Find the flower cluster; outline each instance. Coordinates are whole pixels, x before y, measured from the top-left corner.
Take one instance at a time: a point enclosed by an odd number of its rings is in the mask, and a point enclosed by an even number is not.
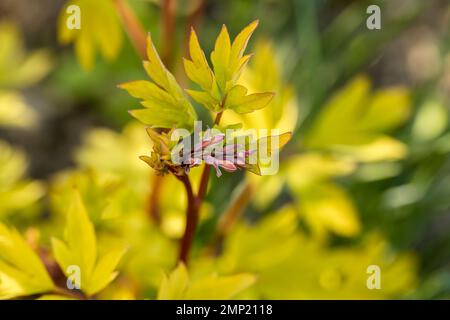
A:
[[[200,166],[203,162],[214,167],[219,178],[222,174],[221,169],[229,172],[233,172],[239,169],[251,169],[256,162],[256,148],[254,148],[252,143],[245,143],[247,138],[252,138],[243,136],[239,139],[235,137],[227,139],[224,133],[215,129],[208,129],[203,132],[196,130],[193,135],[189,135],[179,140],[171,139],[174,131],[159,133],[154,130],[149,128],[147,131],[154,144],[153,151],[150,156],[141,156],[140,158],[162,175],[170,172],[179,175],[184,173],[188,174],[191,168]]]

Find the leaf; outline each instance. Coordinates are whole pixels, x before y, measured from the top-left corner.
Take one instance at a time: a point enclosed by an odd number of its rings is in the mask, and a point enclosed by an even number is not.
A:
[[[228,95],[236,84],[243,70],[251,56],[244,54],[247,44],[253,32],[258,25],[258,21],[254,21],[242,30],[231,43],[227,28],[224,24],[216,40],[213,52],[211,54],[211,60],[214,72],[211,69],[205,55],[201,48],[195,31],[191,30],[189,45],[189,49],[190,59],[184,59],[184,65],[187,76],[194,82],[198,84],[202,90],[198,91],[194,90],[188,90],[189,95],[196,101],[204,106],[208,109],[214,112],[221,112],[225,108],[225,100],[229,99]],[[236,99],[232,101],[234,107],[242,112],[250,112],[257,109],[263,108],[270,100],[267,93],[251,95],[246,97],[246,91],[243,93],[241,88],[235,88],[234,95],[238,94],[237,98],[241,98],[246,101],[237,101]],[[261,100],[255,101],[258,97]],[[236,106],[242,104],[239,108]]]
[[[211,60],[214,68],[214,72],[217,82],[222,94],[226,94],[226,85],[229,77],[228,76],[229,59],[231,47],[230,37],[229,36],[228,31],[225,25],[223,25],[220,33],[216,40],[214,50],[211,54]]]
[[[171,73],[164,66],[154,46],[150,35],[148,35],[147,42],[147,53],[148,61],[144,61],[144,66],[149,76],[154,82],[142,81],[134,81],[120,85],[119,87],[126,90],[134,97],[141,99],[145,109],[131,110],[130,114],[145,124],[149,125],[156,128],[171,128],[176,127],[181,128],[185,128],[191,131],[196,117],[195,111],[190,103],[186,98],[182,90]]]
[[[226,98],[225,109],[232,109],[238,113],[247,113],[252,112],[256,110],[261,109],[267,106],[273,98],[274,94],[270,92],[258,93],[247,95],[247,89],[243,86],[237,85],[230,89]]]
[[[210,93],[202,91],[192,90],[186,90],[187,93],[197,102],[201,104],[209,110],[216,112],[220,112],[222,109],[220,102],[220,101],[213,97]]]
[[[288,184],[291,188],[295,189],[307,187],[312,184],[321,183],[335,177],[345,176],[351,174],[357,168],[354,162],[343,159],[330,155],[314,152],[309,152],[307,153],[290,157],[286,164],[285,174],[287,179]]]
[[[412,128],[412,134],[415,139],[422,142],[426,142],[431,141],[435,139],[445,132],[446,127],[447,128],[449,120],[448,115],[448,111],[443,102],[433,100],[428,100],[423,103],[420,107],[415,118]]]
[[[43,184],[37,181],[30,181],[24,178],[27,167],[27,161],[24,153],[11,147],[6,143],[0,140],[0,220],[8,215],[13,214],[20,210],[28,208],[37,202],[45,193],[45,188]]]
[[[74,43],[75,48],[75,52],[80,63],[85,70],[92,69],[95,59],[96,52],[99,51],[105,59],[110,61],[115,59],[118,55],[122,46],[123,36],[120,22],[115,9],[113,2],[109,0],[99,0],[95,1],[87,0],[69,0],[62,9],[59,16],[58,27],[58,36],[59,42],[63,44]],[[68,29],[67,22],[73,13],[67,13],[67,8],[74,5],[80,7],[80,29]]]
[[[266,107],[250,113],[240,114],[229,112],[223,114],[221,123],[226,124],[239,122],[243,123],[243,128],[252,130],[265,129],[263,130],[279,129],[285,131],[293,131],[295,128],[299,106],[296,100],[295,93],[291,85],[284,84],[281,75],[281,68],[279,64],[272,44],[266,40],[256,42],[255,49],[256,53],[249,66],[245,68],[239,83],[253,92],[276,92],[276,94],[270,101]]]
[[[68,297],[68,296],[52,294],[46,294],[48,295],[43,295],[36,300],[76,300],[76,299]]]
[[[342,89],[326,104],[305,140],[305,145],[310,148],[326,149],[333,151],[344,152],[359,161],[376,161],[402,158],[406,155],[405,146],[395,139],[385,136],[387,132],[392,130],[404,123],[410,114],[411,103],[408,90],[401,88],[389,88],[370,93],[370,80],[363,76],[359,76]]]
[[[27,54],[25,50],[21,35],[17,27],[12,23],[4,21],[0,23],[0,43],[2,44],[0,48],[0,87],[10,89],[24,88],[35,83],[44,77],[50,70],[52,66],[50,53],[46,50],[37,50]]]
[[[158,291],[157,299],[162,300],[177,299],[175,300],[183,299],[187,290],[189,281],[188,273],[186,267],[181,262],[173,272],[168,276],[164,274],[161,284]]]
[[[202,89],[208,92],[212,90],[215,83],[215,78],[213,73],[209,66],[204,53],[200,46],[197,36],[193,28],[191,31],[189,42],[189,51],[191,60],[184,59],[184,64],[186,73],[191,80],[196,83],[199,84]]]
[[[248,274],[241,274],[229,276],[220,276],[213,274],[197,280],[193,281],[186,294],[185,299],[192,300],[206,299],[213,300],[222,300],[231,299],[239,293],[253,285],[256,280],[255,276]]]
[[[263,149],[264,154],[270,156],[272,155],[273,151],[281,150],[290,140],[292,136],[292,132],[288,132],[278,135],[274,135],[263,137],[258,140],[258,148]]]
[[[160,300],[177,300],[186,299],[190,300],[207,299],[221,300],[230,299],[240,292],[253,285],[255,281],[255,276],[248,274],[242,274],[230,276],[222,276],[220,277],[214,274],[207,275],[193,280],[189,279],[189,275],[185,266],[181,263],[177,267],[169,276],[164,275],[159,289],[157,298]]]
[[[247,46],[249,40],[254,31],[257,27],[260,21],[256,20],[251,23],[247,26],[238,34],[233,42],[231,49],[230,55],[229,66],[230,71],[229,72],[232,80],[236,81],[240,75],[244,66],[246,65],[251,55],[245,56],[244,57],[244,53]]]
[[[294,190],[301,215],[304,216],[308,224],[316,235],[321,237],[326,235],[326,231],[330,231],[342,236],[354,236],[359,233],[361,228],[357,211],[345,190],[334,184],[325,182],[311,185],[308,187]]]
[[[90,296],[100,291],[117,276],[114,270],[125,250],[114,250],[99,258],[97,251],[97,242],[94,228],[89,218],[79,193],[76,191],[68,211],[66,226],[64,237],[65,241],[53,238],[52,243],[53,253],[63,272],[70,277],[68,267],[73,265],[80,267],[81,290]]]
[[[118,276],[118,272],[114,270],[118,264],[125,252],[125,249],[117,249],[107,253],[102,257],[98,261],[92,275],[92,282],[90,285],[89,291],[94,292],[92,293],[98,292],[104,288]]]
[[[17,127],[25,128],[34,126],[37,122],[38,116],[34,109],[28,105],[23,97],[18,93],[14,91],[6,91],[0,90],[0,126]]]
[[[29,246],[21,236],[15,229],[9,229],[4,225],[0,223],[0,299],[7,299],[47,292],[53,289],[54,285],[43,264],[38,256]]]

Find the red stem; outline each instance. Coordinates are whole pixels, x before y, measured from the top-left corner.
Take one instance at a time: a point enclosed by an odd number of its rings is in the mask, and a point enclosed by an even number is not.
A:
[[[195,232],[198,221],[199,203],[199,199],[194,195],[190,181],[187,175],[183,174],[182,176],[176,176],[184,185],[186,192],[188,200],[187,210],[186,215],[186,225],[184,234],[181,240],[181,243],[179,257],[179,261],[180,261],[187,265],[188,261],[189,252],[192,244]]]
[[[172,54],[174,49],[175,31],[175,19],[174,15],[176,0],[162,0],[162,20],[163,24],[162,37],[164,43],[162,55],[162,61],[170,71],[172,68]]]
[[[114,3],[116,5],[117,11],[122,20],[125,29],[132,43],[140,57],[144,59],[146,55],[146,37],[144,29],[142,25],[126,1],[127,0],[115,0]]]

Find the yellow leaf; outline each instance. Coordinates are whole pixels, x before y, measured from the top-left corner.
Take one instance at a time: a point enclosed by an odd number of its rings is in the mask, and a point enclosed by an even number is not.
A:
[[[14,149],[6,143],[0,140],[0,219],[19,210],[24,209],[32,205],[44,195],[45,189],[41,183],[36,181],[31,181],[24,179],[27,166],[25,154],[19,150]]]
[[[358,161],[376,161],[402,158],[406,155],[405,146],[394,139],[386,136],[386,133],[404,123],[410,114],[411,103],[408,90],[401,88],[389,88],[370,93],[370,80],[363,76],[359,76],[342,89],[326,103],[305,140],[305,145],[310,148],[321,149],[342,152]]]
[[[65,44],[74,42],[76,55],[80,63],[84,69],[89,70],[93,67],[96,51],[100,51],[104,58],[111,61],[117,57],[121,49],[123,37],[119,19],[117,15],[113,2],[109,0],[99,0],[95,1],[87,0],[69,0],[62,9],[59,16],[58,29],[58,36],[60,43]],[[80,29],[69,29],[66,23],[73,13],[67,13],[67,8],[74,5],[80,7]]]
[[[46,50],[38,50],[26,55],[24,44],[19,31],[14,24],[7,22],[0,22],[0,41],[1,45],[0,50],[0,87],[7,88],[22,88],[34,84],[49,72],[51,66],[50,53]]]
[[[399,160],[404,158],[407,156],[408,152],[407,146],[403,143],[399,141],[388,136],[382,135],[378,135],[374,140],[362,145],[356,146],[336,146],[332,149],[340,153],[351,156],[355,161],[369,162],[380,161]]]
[[[36,112],[28,105],[23,97],[18,93],[14,91],[0,91],[0,126],[23,127],[21,128],[34,126],[37,122],[38,116]]]
[[[52,247],[55,258],[65,274],[70,276],[68,267],[73,265],[80,268],[81,290],[87,294],[92,295],[103,289],[106,285],[114,279],[116,275],[115,269],[119,260],[123,253],[123,250],[114,250],[100,258],[97,252],[97,242],[94,228],[85,209],[83,202],[78,192],[74,192],[73,200],[67,214],[67,218],[66,227],[64,235],[65,242],[57,239],[52,239]]]
[[[188,287],[189,282],[188,273],[186,267],[181,262],[173,272],[169,275],[164,275],[160,286],[158,291],[157,300],[165,300],[174,299],[176,300],[184,298]]]
[[[242,30],[236,37],[231,47],[229,66],[230,64],[230,73],[235,77],[239,70],[246,62],[247,58],[243,60],[243,55],[246,48],[249,40],[254,31],[257,28],[259,21],[257,20],[251,23]]]
[[[37,254],[33,251],[16,230],[7,228],[6,226],[0,223],[0,299],[6,299],[46,292],[52,290],[54,285],[43,264]]]
[[[156,297],[160,300],[178,300],[185,299],[189,300],[202,299],[208,299],[219,300],[230,299],[240,292],[253,285],[255,281],[255,276],[248,274],[241,274],[229,276],[218,276],[215,274],[211,274],[194,279],[190,279],[186,267],[181,262],[177,267],[169,276],[164,275]]]
[[[217,82],[222,94],[225,94],[227,90],[226,86],[229,79],[228,75],[229,59],[231,47],[230,37],[229,36],[228,31],[225,25],[223,25],[215,44],[214,50],[211,54],[211,60],[214,68],[214,72]]]
[[[111,282],[115,279],[119,272],[114,271],[120,260],[125,253],[125,249],[117,249],[107,253],[102,257],[99,260],[93,272],[92,277],[92,282],[89,289],[92,292],[98,292],[107,286]]]
[[[36,300],[76,300],[73,298],[71,298],[67,296],[53,294],[49,294],[47,295],[43,295]]]
[[[142,104],[146,109],[131,110],[130,114],[145,124],[158,128],[171,128],[175,126],[185,128],[189,130],[193,130],[193,123],[196,118],[196,114],[192,106],[185,96],[182,90],[171,73],[166,68],[163,64],[154,46],[150,35],[147,36],[147,53],[148,61],[144,61],[144,67],[154,83],[143,81],[136,81],[123,84],[118,86],[128,91],[133,96],[143,100]]]
[[[194,30],[192,28],[189,43],[189,50],[191,61],[184,58],[184,64],[186,73],[191,80],[200,85],[203,90],[207,91],[211,91],[213,86],[213,82],[215,82],[214,74],[210,68],[204,53],[199,44],[197,36]]]
[[[313,184],[307,188],[296,190],[296,195],[300,213],[305,219],[318,237],[326,236],[326,231],[330,231],[342,236],[348,237],[357,235],[360,231],[360,224],[357,211],[350,198],[344,190],[336,185],[331,183]]]
[[[220,104],[220,101],[213,97],[209,92],[193,90],[186,90],[187,93],[197,102],[201,104],[211,111],[217,112],[221,111],[222,108]]]
[[[354,162],[343,159],[341,159],[331,155],[326,155],[318,153],[309,152],[304,154],[295,156],[289,159],[286,163],[285,171],[284,173],[291,188],[298,189],[316,183],[324,182],[331,178],[350,174],[357,168]]]
[[[263,137],[258,140],[258,148],[260,149],[264,149],[263,154],[270,156],[272,155],[273,151],[277,151],[282,149],[290,140],[292,136],[292,132],[287,132],[282,134]]]
[[[244,129],[264,129],[266,130],[277,129],[285,131],[294,131],[297,120],[297,116],[299,107],[296,100],[293,88],[291,86],[284,84],[280,76],[281,68],[277,62],[276,56],[272,45],[267,41],[258,41],[255,48],[256,53],[250,65],[245,69],[239,82],[243,87],[247,88],[252,92],[276,92],[275,96],[273,97],[265,108],[257,110],[251,113],[239,114],[228,112],[224,113],[221,121],[224,125],[241,122]]]
[[[361,131],[365,130],[379,132],[385,132],[394,129],[406,121],[410,115],[411,100],[409,95],[409,91],[404,88],[398,87],[400,88],[390,88],[378,91],[373,94],[367,107],[367,110],[362,118],[354,125]]]
[[[266,107],[273,98],[274,94],[270,92],[258,93],[247,95],[247,90],[244,86],[236,85],[230,89],[227,96],[225,106],[223,106],[227,109],[231,109],[239,113],[248,113]]]
[[[208,299],[209,300],[224,300],[232,298],[242,291],[250,287],[255,283],[256,279],[253,275],[244,273],[230,276],[219,276],[215,274],[210,275],[192,282],[191,286],[188,288],[185,299],[192,300]]]

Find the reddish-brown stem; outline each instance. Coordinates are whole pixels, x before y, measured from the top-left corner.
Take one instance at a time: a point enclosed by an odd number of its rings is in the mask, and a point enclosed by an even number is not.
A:
[[[145,58],[146,54],[146,34],[142,25],[137,17],[126,1],[127,0],[114,0],[115,6],[130,40],[141,58]]]
[[[186,222],[185,231],[183,236],[181,240],[181,244],[179,254],[179,260],[187,266],[189,253],[192,244],[198,221],[199,199],[194,195],[192,187],[188,176],[184,174],[180,176],[176,176],[183,184],[185,188],[188,202],[187,206],[186,215]]]
[[[83,292],[76,290],[71,290],[61,287],[55,287],[52,292],[49,292],[49,294],[51,294],[62,295],[73,299],[82,300],[90,300],[90,298],[85,295],[84,294]]]
[[[152,185],[148,198],[147,212],[149,216],[149,218],[153,221],[158,225],[160,224],[161,220],[161,216],[159,208],[159,200],[161,192],[162,185],[164,178],[160,175],[156,175],[152,180]]]
[[[162,24],[163,22],[162,31],[162,38],[164,42],[163,45],[162,54],[161,58],[167,68],[172,69],[172,54],[174,49],[175,31],[175,19],[174,15],[176,3],[176,0],[162,0]]]
[[[190,181],[188,176],[183,174],[182,176],[176,176],[184,185],[186,190],[188,201],[188,205],[186,213],[186,225],[184,234],[181,241],[181,245],[179,257],[179,260],[187,265],[189,252],[190,250],[198,221],[200,207],[206,193],[208,184],[210,168],[210,166],[206,164],[202,173],[199,190],[196,196],[194,195]],[[220,122],[222,115],[222,111],[216,115],[214,124],[216,125]]]
[[[242,185],[239,186],[234,195],[229,205],[223,213],[220,218],[217,226],[216,235],[213,240],[212,245],[212,249],[215,251],[221,245],[222,241],[242,215],[251,199],[254,193],[254,187],[248,181],[244,181]]]

